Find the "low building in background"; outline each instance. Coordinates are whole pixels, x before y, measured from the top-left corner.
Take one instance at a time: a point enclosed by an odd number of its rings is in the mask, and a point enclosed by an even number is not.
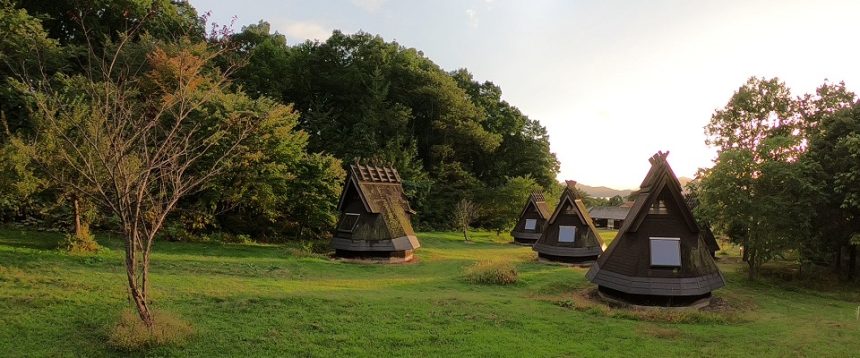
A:
[[[589,213],[594,223],[595,227],[600,228],[613,229],[617,229],[621,227],[631,207],[615,206],[603,206],[601,207],[594,207],[590,209]]]

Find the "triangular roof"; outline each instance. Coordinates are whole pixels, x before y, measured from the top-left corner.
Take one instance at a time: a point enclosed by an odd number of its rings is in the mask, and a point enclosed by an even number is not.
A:
[[[667,192],[681,218],[682,224],[692,233],[698,234],[700,230],[683,196],[680,183],[666,160],[669,152],[659,152],[650,158],[651,168],[642,183],[641,188],[635,202],[616,237],[586,275],[587,279],[599,285],[634,294],[677,296],[704,294],[725,285],[722,275],[709,253],[704,256],[699,255],[704,251],[698,251],[695,263],[689,263],[688,267],[696,272],[695,277],[652,277],[647,274],[648,269],[633,276],[621,274],[604,269],[613,258],[617,248],[622,245],[628,233],[635,233],[648,215],[652,205],[663,192]],[[625,252],[612,263],[618,265],[618,260],[624,260],[624,266],[629,266],[637,258],[625,257],[631,252]],[[700,234],[695,237],[700,243],[704,243]],[[699,247],[707,248],[706,245],[694,245],[697,251]],[[635,256],[648,251],[636,251]]]
[[[351,186],[357,191],[366,210],[370,213],[378,214],[383,212],[384,204],[388,199],[392,199],[404,208],[406,212],[413,214],[416,212],[411,209],[402,187],[401,179],[397,170],[391,167],[383,167],[372,165],[363,165],[357,163],[350,165],[349,175],[345,187],[341,194],[338,205],[338,210],[342,210],[348,190]]]
[[[709,224],[706,222],[697,222],[700,228],[700,235],[706,244],[712,252],[720,251],[720,247],[711,229]],[[696,197],[688,194],[686,197],[685,202],[691,211],[695,209],[698,205],[698,201]]]
[[[666,161],[669,152],[659,152],[649,159],[651,163],[651,168],[640,186],[639,193],[624,222],[618,234],[619,236],[628,231],[636,232],[646,216],[650,207],[664,189],[668,189],[675,202],[680,204],[681,209],[680,212],[685,222],[692,232],[698,232],[699,228],[692,213],[686,205],[681,186],[675,174]]]
[[[546,224],[548,226],[553,225],[559,217],[567,204],[570,204],[581,222],[585,224],[588,228],[587,234],[595,240],[596,244],[596,249],[590,250],[584,250],[596,256],[602,251],[603,242],[583,202],[577,193],[575,187],[576,181],[567,181],[567,186],[562,193],[558,204]],[[548,249],[554,245],[545,244],[549,230],[546,230],[536,244],[534,248],[538,253]],[[574,249],[578,251],[583,249]]]
[[[545,220],[549,218],[550,214],[547,204],[544,197],[542,193],[538,191],[533,191],[529,196],[528,200],[519,215],[521,219],[530,206],[534,206],[540,217]]]
[[[547,222],[548,226],[554,224],[561,212],[565,206],[565,203],[569,203],[576,209],[575,211],[579,219],[588,226],[590,231],[598,241],[599,246],[603,245],[602,239],[592,221],[588,211],[580,197],[573,188],[576,182],[574,181],[568,181],[568,185],[563,191],[558,204]]]

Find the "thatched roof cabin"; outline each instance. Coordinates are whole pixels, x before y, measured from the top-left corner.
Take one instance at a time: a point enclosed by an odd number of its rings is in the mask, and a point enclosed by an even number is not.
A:
[[[420,245],[411,225],[411,216],[415,213],[411,208],[403,191],[399,174],[395,168],[355,164],[350,166],[349,174],[338,204],[340,216],[332,241],[332,245],[338,257],[353,258],[367,258],[393,261],[411,261],[413,253]]]

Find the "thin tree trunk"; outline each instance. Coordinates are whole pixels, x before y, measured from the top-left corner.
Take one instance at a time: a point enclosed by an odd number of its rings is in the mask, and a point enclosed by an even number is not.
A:
[[[147,302],[146,276],[148,274],[146,265],[139,262],[135,252],[135,246],[138,245],[139,237],[137,233],[126,234],[126,268],[129,287],[129,292],[131,299],[134,303],[140,318],[150,330],[154,325],[153,317]],[[138,282],[138,269],[140,269],[143,280],[143,284]]]
[[[851,244],[849,254],[848,271],[848,279],[851,280],[855,277],[856,270],[857,254],[857,245]]]
[[[749,268],[748,275],[749,280],[756,280],[758,273],[758,265],[757,258],[755,253],[750,252],[748,253],[745,249],[745,253],[747,256],[747,263]]]
[[[83,232],[82,234],[81,211],[79,201],[76,196],[73,200],[74,210],[75,231],[75,235],[78,239],[82,238]]]
[[[748,278],[751,280],[755,280],[757,277],[757,265],[753,263],[753,259],[748,262],[749,269],[748,274]]]
[[[470,241],[469,240],[467,233],[467,227],[465,226],[464,225],[463,230],[464,240],[466,241]]]
[[[836,250],[836,253],[834,263],[834,272],[838,274],[841,274],[841,270],[842,248],[840,245]]]

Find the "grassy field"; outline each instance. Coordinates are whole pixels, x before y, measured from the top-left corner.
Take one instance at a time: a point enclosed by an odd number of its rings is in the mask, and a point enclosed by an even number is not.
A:
[[[860,322],[855,315],[860,301],[860,289],[855,287],[821,292],[799,284],[773,281],[748,282],[735,258],[724,256],[719,260],[729,285],[715,294],[728,302],[743,302],[748,307],[738,322],[667,323],[630,318],[611,318],[595,310],[576,310],[557,303],[591,285],[584,278],[585,269],[537,263],[530,248],[507,244],[509,237],[476,232],[473,243],[464,243],[457,233],[422,233],[417,263],[399,265],[372,265],[344,263],[320,258],[295,256],[284,246],[157,242],[154,255],[152,289],[156,306],[192,323],[196,335],[182,347],[160,347],[136,354],[152,356],[586,356],[844,356],[860,356]],[[109,250],[92,257],[69,256],[56,250],[59,235],[3,228],[0,232],[0,356],[126,356],[104,344],[109,327],[127,305],[119,240],[100,240]],[[519,283],[507,286],[475,285],[463,281],[463,269],[477,260],[514,260],[519,272]]]

